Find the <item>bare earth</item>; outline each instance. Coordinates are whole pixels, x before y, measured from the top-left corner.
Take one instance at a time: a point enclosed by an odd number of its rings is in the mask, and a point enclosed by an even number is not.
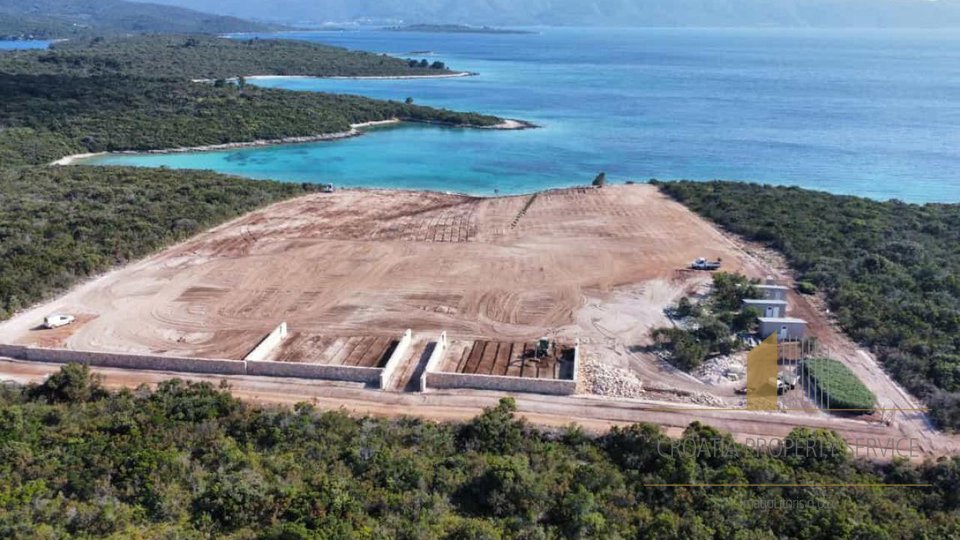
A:
[[[564,340],[580,339],[591,360],[635,372],[653,391],[646,402],[594,397],[524,396],[520,410],[537,422],[558,425],[575,421],[598,429],[612,424],[651,421],[677,429],[694,420],[704,420],[743,436],[782,436],[794,425],[832,427],[851,440],[867,435],[920,438],[928,455],[958,451],[957,441],[930,430],[923,415],[915,412],[891,414],[886,423],[834,418],[820,413],[750,413],[735,409],[733,396],[668,367],[642,351],[651,328],[668,323],[662,309],[709,283],[709,274],[676,271],[697,257],[722,258],[724,269],[758,277],[775,275],[789,283],[790,274],[776,257],[721,232],[649,185],[552,190],[533,196],[478,198],[452,194],[375,190],[348,190],[299,198],[256,211],[145,260],[83,284],[61,298],[18,315],[0,326],[0,342],[90,350],[240,359],[281,321],[286,321],[294,334],[279,357],[299,360],[344,341],[369,352],[354,355],[364,366],[380,363],[386,344],[410,327],[418,337],[396,389],[411,388],[426,341],[446,330],[453,340],[523,343],[545,335]],[[245,398],[274,403],[304,400],[376,414],[410,414],[442,419],[469,417],[494,400],[490,393],[462,391],[403,396],[344,385],[232,377],[233,391]],[[811,299],[791,296],[791,315],[806,318],[829,351],[849,363],[887,407],[914,408],[918,405],[883,373],[874,360],[843,337]],[[731,408],[707,412],[684,405],[666,412],[649,400],[683,400],[671,391],[718,393]],[[0,361],[0,378],[34,380],[53,367]],[[34,329],[49,312],[77,313],[79,322],[54,334]],[[157,381],[163,374],[101,369],[115,386]],[[497,349],[477,362],[502,363]]]

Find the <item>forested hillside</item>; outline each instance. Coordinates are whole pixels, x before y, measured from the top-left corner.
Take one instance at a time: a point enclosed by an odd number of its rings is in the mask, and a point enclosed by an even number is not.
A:
[[[108,270],[116,265],[139,259],[165,246],[271,202],[312,191],[315,186],[240,179],[211,173],[108,167],[34,167],[0,169],[0,320],[17,310],[71,286],[78,280]]]
[[[913,205],[896,201],[884,202],[792,188],[729,182],[671,182],[660,184],[660,189],[699,213],[737,234],[768,244],[784,254],[801,279],[815,284],[825,295],[834,314],[846,333],[875,351],[886,370],[914,394],[923,398],[930,407],[931,416],[943,427],[960,430],[960,204]]]
[[[350,124],[394,118],[473,126],[490,126],[501,122],[500,118],[470,113],[461,113],[397,102],[375,100],[356,96],[265,89],[252,86],[218,85],[112,76],[94,77],[7,75],[0,73],[0,117],[4,118],[6,129],[0,129],[0,165],[48,163],[69,154],[102,151],[147,150],[276,139],[340,132],[350,130]]]
[[[278,409],[249,406],[210,386],[167,380],[154,391],[143,389],[112,394],[103,391],[81,366],[69,366],[39,387],[0,387],[0,535],[5,538],[72,537],[327,539],[665,538],[691,540],[721,538],[949,538],[960,534],[960,500],[955,487],[960,479],[960,461],[954,459],[918,467],[905,464],[880,466],[852,461],[836,435],[799,428],[788,436],[796,448],[822,448],[816,455],[786,452],[780,457],[756,452],[707,427],[693,423],[679,440],[671,440],[653,425],[618,428],[595,440],[576,429],[543,432],[515,419],[510,398],[466,424],[439,424],[411,419],[352,418],[339,411],[319,412],[307,404]],[[705,483],[860,484],[931,484],[927,487],[697,487]],[[688,449],[719,440],[724,451],[694,452]],[[685,488],[658,484],[694,484]]]
[[[389,56],[293,40],[238,40],[205,36],[152,35],[127,37],[78,39],[55,44],[48,50],[11,51],[0,55],[0,72],[24,74],[61,74],[79,76],[119,74],[144,78],[210,79],[257,75],[360,76],[434,75],[450,72],[444,69],[414,66],[405,60]]]
[[[269,31],[280,27],[223,16],[202,13],[188,9],[145,3],[138,3],[119,0],[0,0],[0,39],[20,39],[25,38],[40,39],[71,38],[132,33],[210,33]]]

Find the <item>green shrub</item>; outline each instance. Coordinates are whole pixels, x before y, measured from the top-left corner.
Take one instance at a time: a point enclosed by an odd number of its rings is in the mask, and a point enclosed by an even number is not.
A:
[[[836,360],[829,358],[814,358],[805,360],[801,365],[802,373],[809,377],[817,395],[822,394],[825,400],[824,405],[835,412],[846,412],[852,414],[865,414],[873,412],[875,408],[876,397],[856,376],[848,367]]]
[[[812,295],[816,293],[817,289],[816,285],[808,281],[802,281],[797,283],[796,290],[802,294],[808,295]]]

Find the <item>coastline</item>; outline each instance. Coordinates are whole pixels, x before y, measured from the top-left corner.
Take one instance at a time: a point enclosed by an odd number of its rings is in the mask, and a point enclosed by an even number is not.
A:
[[[522,120],[506,119],[499,124],[491,126],[461,126],[450,124],[393,118],[391,119],[351,124],[350,130],[324,134],[305,136],[288,137],[279,139],[264,139],[252,141],[228,143],[154,150],[83,153],[66,156],[52,162],[49,166],[70,166],[87,159],[113,154],[167,154],[227,150],[254,147],[260,147],[290,144],[298,144],[346,139],[362,135],[365,129],[369,128],[400,124],[405,122],[474,129],[501,130],[519,130],[536,128],[536,125]]]
[[[303,79],[355,80],[393,80],[416,79],[443,79],[467,77],[478,76],[480,73],[463,71],[456,72],[424,75],[403,75],[381,76],[323,76],[301,75],[257,75],[243,76],[247,81],[264,80]],[[193,79],[192,82],[199,83],[213,83],[214,79],[205,78],[201,79]],[[225,79],[228,81],[235,81],[236,77]]]

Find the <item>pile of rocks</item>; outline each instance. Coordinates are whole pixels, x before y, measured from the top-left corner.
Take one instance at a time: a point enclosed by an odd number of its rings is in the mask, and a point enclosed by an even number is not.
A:
[[[610,366],[602,363],[595,359],[587,359],[581,371],[584,390],[589,393],[611,397],[632,398],[641,398],[644,392],[642,382],[635,374],[627,370]]]
[[[740,359],[730,356],[719,356],[710,359],[698,368],[692,372],[692,375],[705,383],[714,385],[740,381],[745,377],[745,366]]]
[[[691,394],[690,401],[697,404],[709,406],[722,407],[727,404],[720,398],[712,394],[701,392]]]

